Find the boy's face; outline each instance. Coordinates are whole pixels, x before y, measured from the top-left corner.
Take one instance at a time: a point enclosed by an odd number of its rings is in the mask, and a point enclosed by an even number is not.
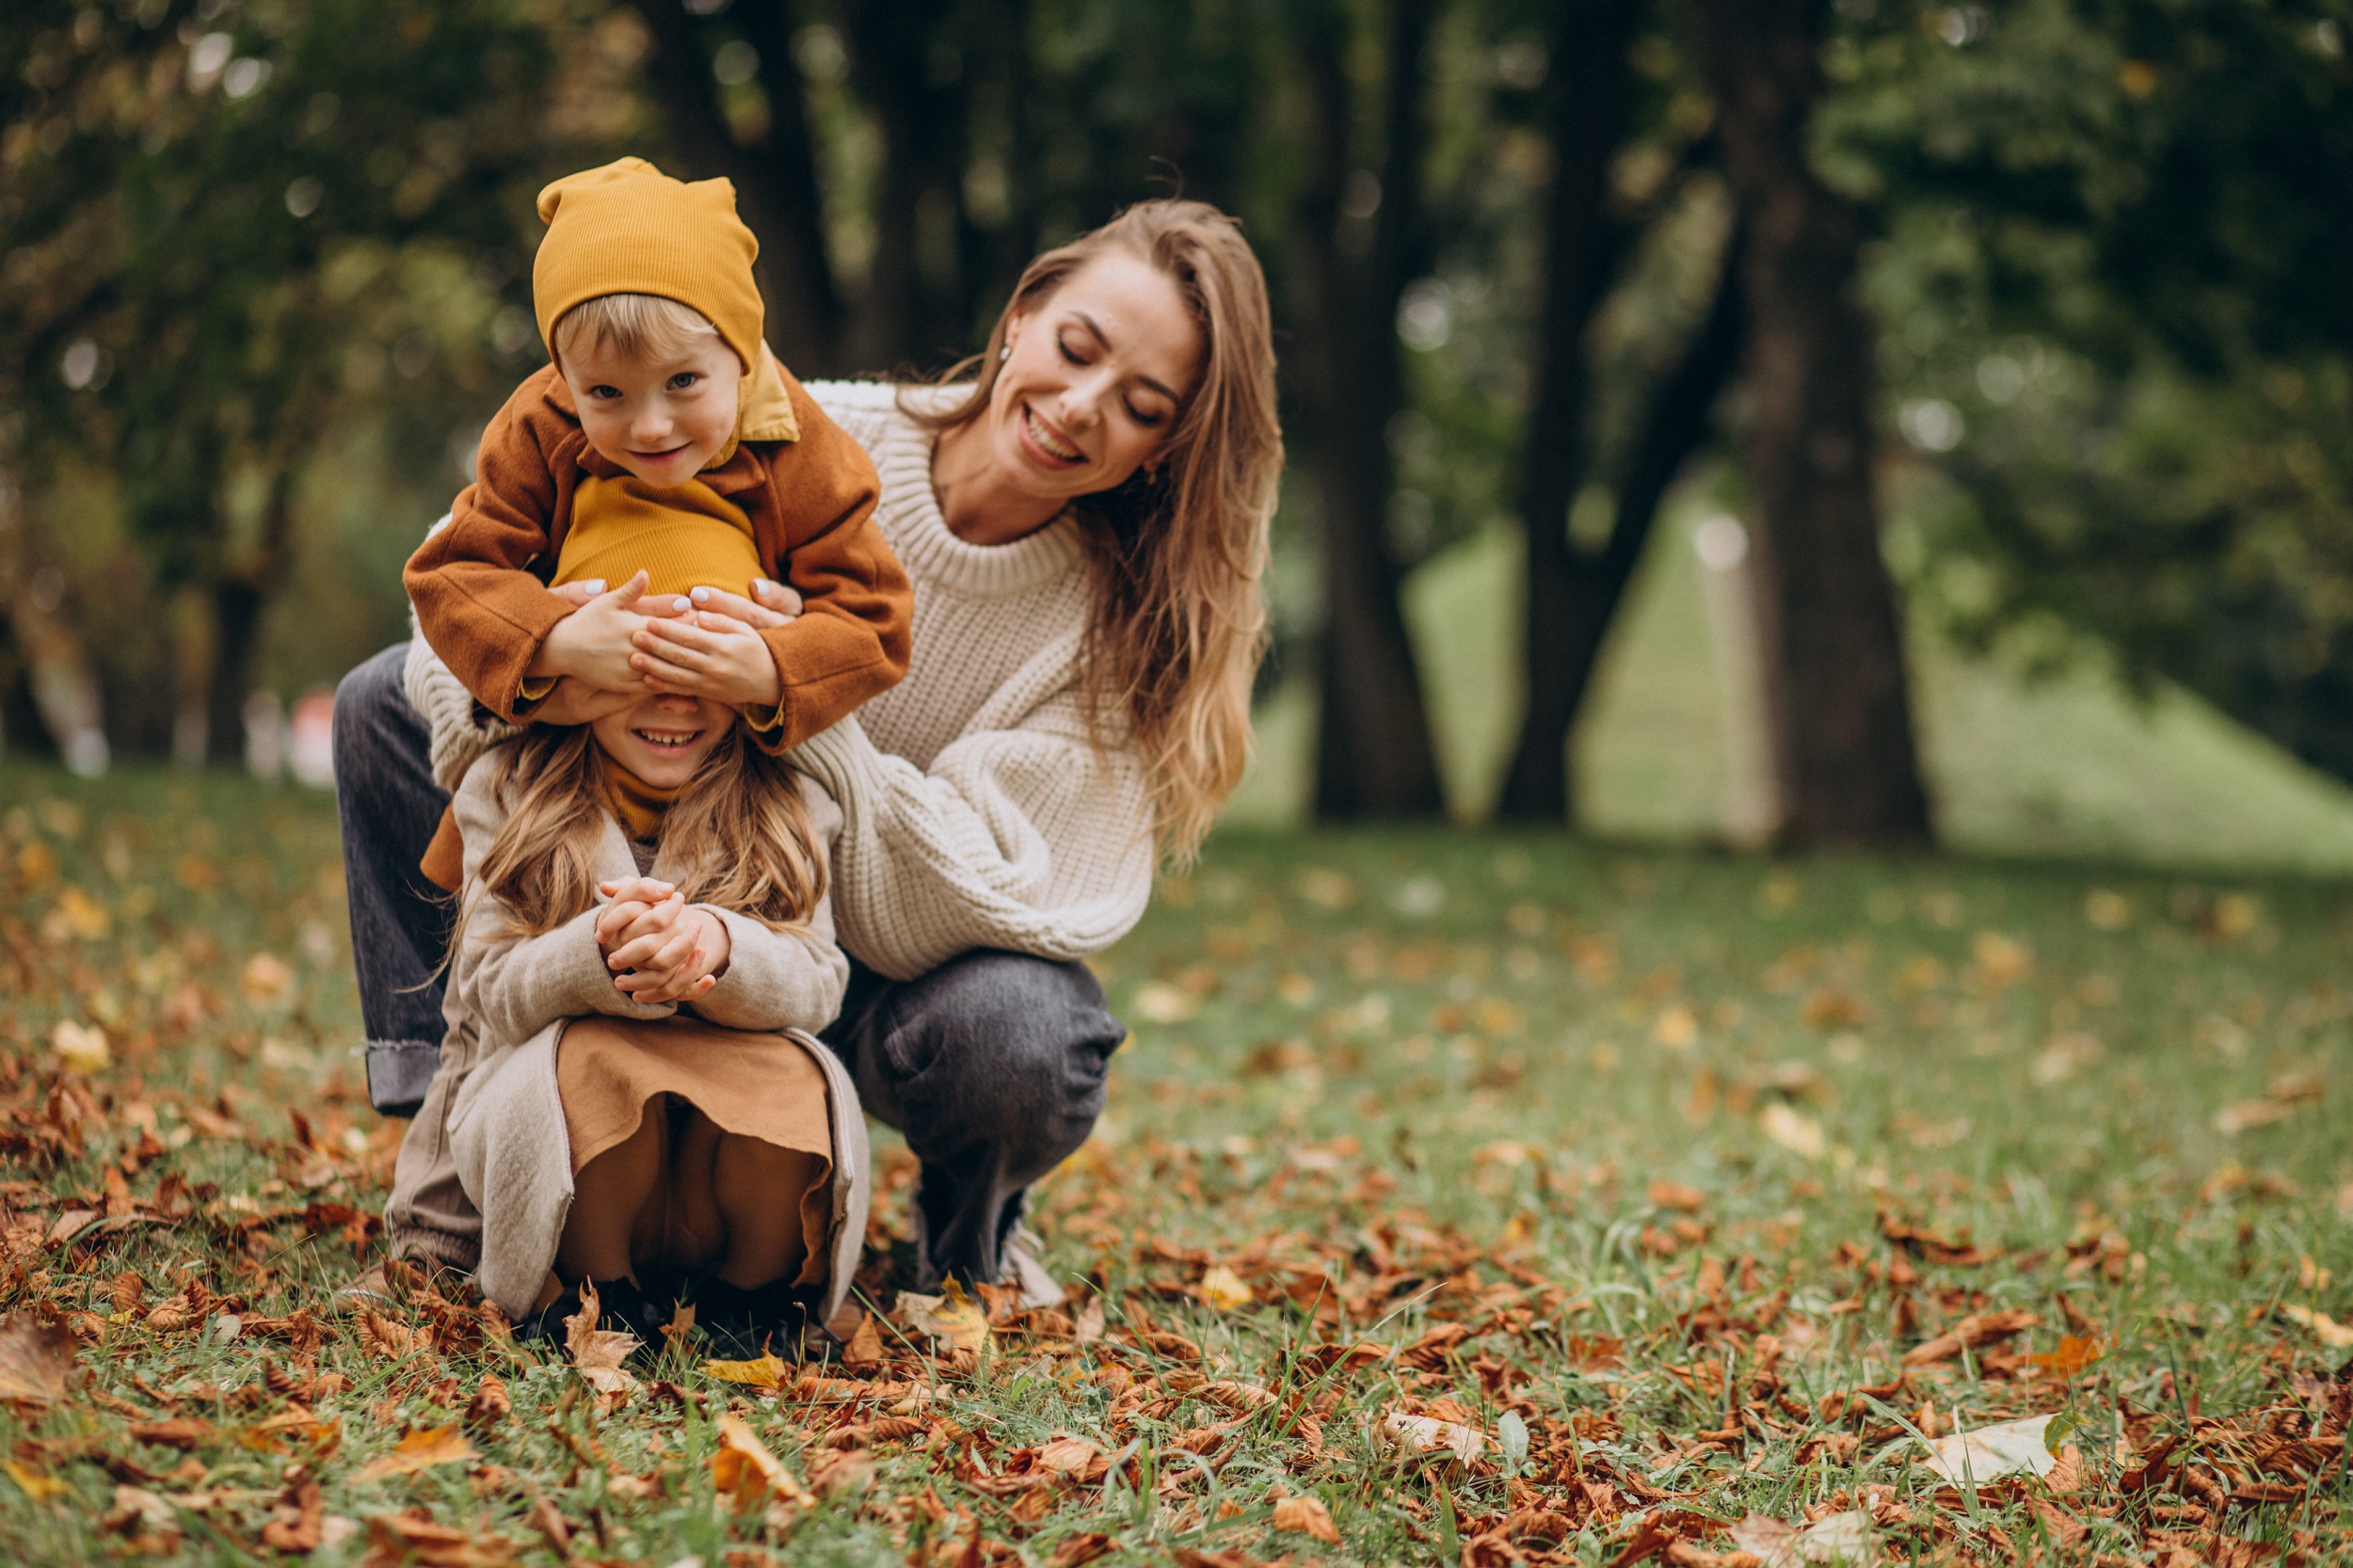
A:
[[[742,366],[723,340],[713,335],[693,339],[693,346],[655,362],[623,354],[608,343],[584,344],[564,357],[561,368],[588,441],[600,454],[650,485],[670,488],[691,480],[726,446],[736,427]]]

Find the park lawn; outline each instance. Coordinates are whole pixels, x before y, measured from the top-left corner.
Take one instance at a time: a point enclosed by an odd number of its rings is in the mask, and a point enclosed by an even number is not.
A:
[[[1033,1217],[1073,1297],[1059,1313],[927,1316],[892,1293],[906,1256],[909,1160],[885,1138],[858,1364],[783,1370],[781,1392],[720,1378],[675,1349],[634,1392],[601,1396],[562,1361],[510,1348],[462,1294],[360,1322],[323,1319],[328,1290],[365,1264],[396,1134],[365,1108],[330,805],[235,779],[127,773],[88,785],[18,763],[0,776],[0,1536],[26,1564],[101,1560],[723,1563],[1432,1562],[1754,1562],[1726,1526],[1841,1512],[1897,1560],[2237,1561],[2344,1552],[2342,1446],[2353,1173],[2344,1139],[2353,902],[2344,886],[1936,858],[1771,860],[1445,832],[1223,836],[1097,969],[1129,1028],[1098,1136],[1042,1188]],[[2047,1478],[1946,1486],[1919,1461],[1921,1438],[2049,1413],[2064,1457]],[[84,1382],[52,1403],[24,1397],[51,1373],[34,1319],[63,1322]]]

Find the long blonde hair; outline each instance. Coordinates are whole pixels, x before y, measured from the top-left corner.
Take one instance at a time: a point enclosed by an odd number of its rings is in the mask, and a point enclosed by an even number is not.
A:
[[[750,744],[741,724],[734,724],[666,811],[661,832],[664,854],[680,870],[676,882],[687,903],[714,904],[781,930],[806,922],[824,890],[825,866],[792,765]],[[596,856],[604,833],[607,760],[587,727],[535,726],[493,750],[492,789],[510,813],[481,862],[477,887],[467,888],[468,899],[488,895],[504,905],[514,936],[535,936],[553,929],[594,904],[600,879]]]
[[[1076,507],[1090,557],[1091,596],[1081,655],[1083,702],[1099,740],[1104,715],[1118,712],[1147,770],[1159,847],[1173,861],[1190,860],[1242,773],[1250,748],[1250,690],[1267,634],[1261,583],[1283,456],[1271,324],[1264,276],[1234,220],[1209,203],[1173,199],[1138,202],[1098,229],[1040,255],[1025,269],[983,353],[950,369],[941,379],[971,382],[969,398],[925,420],[941,430],[977,419],[989,405],[1012,317],[1037,310],[1073,273],[1099,255],[1119,250],[1143,260],[1172,280],[1192,312],[1204,343],[1200,378],[1166,439],[1157,472],[1141,470],[1122,486],[1082,498]]]

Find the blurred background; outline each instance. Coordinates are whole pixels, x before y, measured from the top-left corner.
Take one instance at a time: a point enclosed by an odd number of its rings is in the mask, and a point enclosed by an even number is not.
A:
[[[1274,288],[1290,456],[1271,580],[1277,625],[1241,821],[1440,819],[1574,824],[1613,836],[2353,868],[2353,5],[2345,0],[18,0],[0,39],[0,745],[88,774],[138,760],[326,781],[327,690],[349,665],[406,633],[399,565],[468,476],[482,422],[543,358],[527,295],[540,183],[633,152],[684,177],[728,175],[760,240],[772,344],[803,376],[936,372],[977,345],[1025,260],[1138,199],[1181,190],[1240,216]]]

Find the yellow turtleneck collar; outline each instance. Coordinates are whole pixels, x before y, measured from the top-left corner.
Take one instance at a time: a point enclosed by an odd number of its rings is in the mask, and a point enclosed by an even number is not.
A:
[[[645,842],[657,839],[667,808],[680,793],[681,787],[661,788],[648,784],[607,755],[602,760],[607,802],[631,840]]]

